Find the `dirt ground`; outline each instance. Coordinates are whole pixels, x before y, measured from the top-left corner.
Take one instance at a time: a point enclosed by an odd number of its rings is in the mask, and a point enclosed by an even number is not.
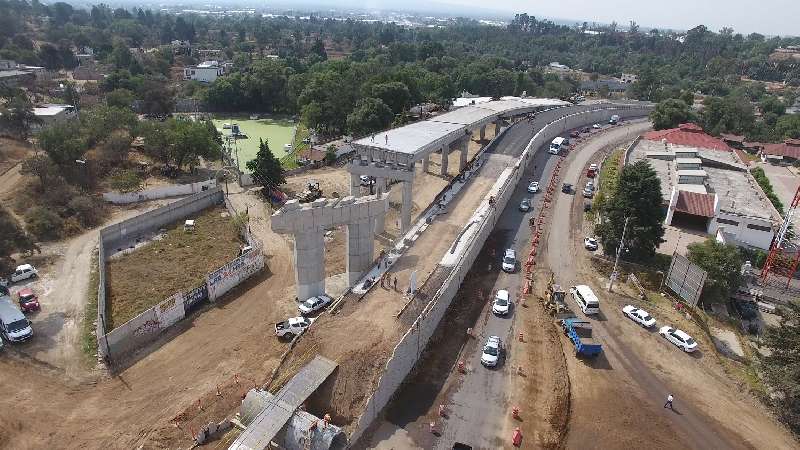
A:
[[[29,155],[33,151],[33,147],[27,142],[23,142],[18,140],[5,137],[0,137],[0,175],[3,175],[7,171],[19,163]]]
[[[225,207],[211,207],[197,215],[194,232],[188,233],[183,230],[183,219],[164,227],[166,232],[139,246],[130,253],[116,254],[107,260],[107,295],[109,314],[107,329],[114,329],[175,293],[187,291],[203,283],[207,274],[235,258],[238,254],[242,241]]]

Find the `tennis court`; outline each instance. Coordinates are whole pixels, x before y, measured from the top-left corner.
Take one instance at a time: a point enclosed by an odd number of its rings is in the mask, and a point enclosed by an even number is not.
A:
[[[231,129],[223,129],[223,124],[238,124],[241,133],[247,136],[247,139],[236,139],[240,169],[246,172],[246,162],[254,159],[258,151],[260,138],[269,142],[269,146],[273,154],[279,159],[283,158],[287,152],[284,146],[291,142],[296,123],[290,120],[266,118],[254,120],[245,116],[239,117],[231,117],[219,116],[212,121],[225,137],[230,134]]]

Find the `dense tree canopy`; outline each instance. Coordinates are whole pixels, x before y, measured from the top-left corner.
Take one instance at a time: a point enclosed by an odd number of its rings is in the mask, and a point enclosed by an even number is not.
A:
[[[731,292],[736,290],[741,280],[741,270],[743,259],[737,247],[719,243],[714,239],[708,239],[701,243],[692,243],[687,246],[687,255],[688,259],[702,268],[707,272],[707,277],[700,300],[706,304],[726,302]]]
[[[796,433],[800,432],[800,385],[798,381],[800,377],[800,306],[795,303],[788,303],[785,308],[783,317],[779,326],[768,327],[764,337],[764,346],[770,351],[769,355],[762,358],[762,368],[770,385],[776,391],[777,395],[770,396],[771,401],[777,406],[776,410],[782,420],[789,424],[790,428]]]
[[[650,119],[652,120],[654,129],[659,130],[673,128],[677,127],[679,124],[691,121],[693,117],[688,105],[682,100],[678,99],[667,99],[657,104],[656,107],[650,115]]]
[[[265,195],[269,195],[270,192],[285,182],[283,170],[279,160],[274,155],[269,147],[268,142],[261,140],[259,146],[259,150],[256,155],[256,158],[246,163],[247,170],[251,173],[256,183],[264,187],[265,191]]]

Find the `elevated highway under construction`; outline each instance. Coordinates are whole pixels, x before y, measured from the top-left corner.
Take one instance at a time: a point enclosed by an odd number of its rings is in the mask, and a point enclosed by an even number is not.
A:
[[[322,314],[308,331],[296,339],[269,382],[270,391],[277,390],[316,355],[321,355],[337,363],[339,369],[309,398],[308,411],[320,417],[327,414],[348,433],[351,443],[358,440],[379,415],[421,356],[480,250],[510,198],[526,167],[532,164],[533,156],[545,142],[572,129],[607,121],[614,114],[627,119],[646,116],[652,108],[648,104],[601,104],[588,107],[565,107],[547,111],[544,117],[524,115],[509,118],[510,122],[464,169],[408,230],[386,257],[380,260],[328,311]]]

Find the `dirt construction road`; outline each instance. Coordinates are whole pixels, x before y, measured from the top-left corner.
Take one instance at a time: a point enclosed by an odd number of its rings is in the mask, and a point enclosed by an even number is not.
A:
[[[602,343],[605,352],[594,361],[585,361],[572,356],[567,338],[562,338],[569,370],[571,399],[569,430],[565,444],[566,448],[692,448],[697,449],[740,448],[796,448],[797,443],[750,398],[724,374],[715,358],[712,345],[693,332],[700,343],[700,351],[687,356],[655,333],[638,327],[621,314],[621,307],[636,300],[605,292],[605,282],[588,264],[588,252],[583,249],[583,198],[559,192],[554,204],[545,253],[546,264],[554,271],[556,281],[562,285],[589,284],[601,300],[601,315],[590,317],[596,338]],[[605,146],[625,138],[615,134],[619,129],[607,133],[591,141],[580,151],[568,156],[564,181],[581,187],[585,182],[585,168]],[[656,327],[671,323],[684,328],[679,315],[644,304],[659,322]],[[675,397],[675,410],[664,409],[665,398],[671,392]],[[567,304],[577,311],[570,297]],[[578,311],[578,317],[586,317]]]

